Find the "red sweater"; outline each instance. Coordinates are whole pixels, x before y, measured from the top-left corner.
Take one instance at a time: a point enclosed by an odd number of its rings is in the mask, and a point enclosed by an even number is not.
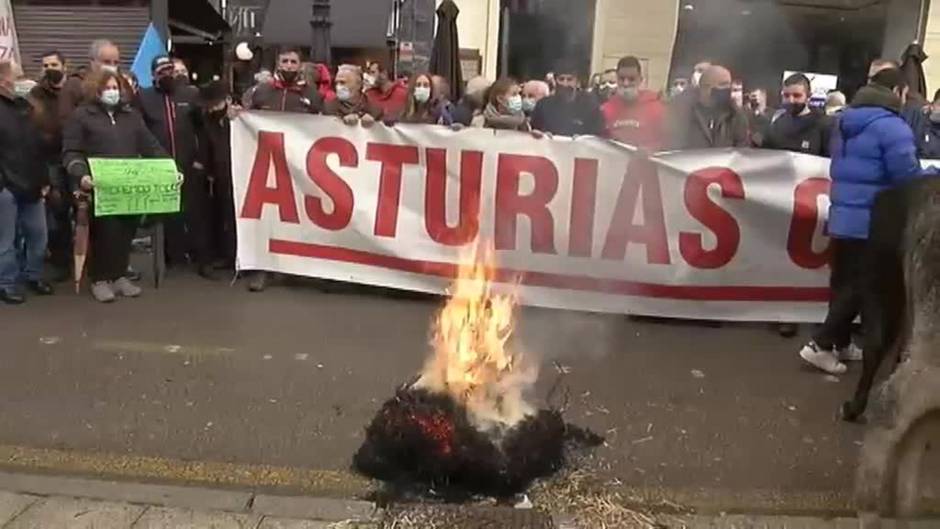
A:
[[[374,106],[382,109],[384,118],[394,119],[401,115],[406,107],[408,91],[407,86],[402,82],[395,82],[388,93],[383,93],[378,87],[374,87],[366,91],[366,96],[370,104]]]
[[[650,151],[660,150],[664,143],[664,124],[666,116],[666,107],[655,92],[642,89],[637,100],[630,104],[617,95],[612,96],[601,108],[605,120],[608,137],[626,144],[637,146]]]

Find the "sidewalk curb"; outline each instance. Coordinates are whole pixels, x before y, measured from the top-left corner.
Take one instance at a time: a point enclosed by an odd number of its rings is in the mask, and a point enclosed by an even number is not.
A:
[[[254,514],[271,517],[314,520],[328,522],[354,520],[367,522],[379,520],[381,513],[374,503],[364,501],[311,497],[277,496],[246,491],[215,489],[200,487],[144,484],[71,477],[61,477],[19,473],[0,472],[0,491],[41,496],[58,496],[184,509],[227,512],[242,514]]]

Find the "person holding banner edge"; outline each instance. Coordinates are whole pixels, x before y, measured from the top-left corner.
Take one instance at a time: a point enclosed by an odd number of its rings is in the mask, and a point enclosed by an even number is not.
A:
[[[85,84],[87,102],[80,106],[66,123],[63,132],[63,163],[68,174],[76,183],[80,193],[91,194],[95,187],[87,158],[169,158],[167,153],[147,128],[140,114],[126,103],[118,73],[104,70],[90,77]],[[95,217],[91,219],[91,252],[89,276],[92,283],[92,295],[100,303],[114,302],[117,296],[138,297],[142,291],[126,277],[132,241],[140,220],[138,215],[119,216]]]

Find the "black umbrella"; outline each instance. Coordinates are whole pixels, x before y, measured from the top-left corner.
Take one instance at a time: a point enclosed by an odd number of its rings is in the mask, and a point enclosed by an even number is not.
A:
[[[438,29],[435,39],[430,61],[430,69],[432,73],[447,79],[451,88],[450,101],[458,101],[462,95],[463,89],[463,80],[460,57],[457,24],[457,18],[460,12],[453,0],[444,0],[437,10],[438,18]]]
[[[901,57],[901,70],[909,86],[912,93],[915,92],[921,97],[915,99],[926,101],[927,93],[926,81],[923,67],[923,63],[928,57],[920,45],[916,41],[907,47]]]

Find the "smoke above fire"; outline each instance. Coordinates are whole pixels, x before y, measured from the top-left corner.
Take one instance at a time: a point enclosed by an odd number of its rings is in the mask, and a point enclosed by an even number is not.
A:
[[[496,266],[493,249],[478,244],[461,262],[456,280],[449,293],[449,299],[435,319],[432,328],[432,352],[415,384],[415,388],[448,395],[466,408],[471,422],[481,430],[508,428],[535,414],[535,408],[524,399],[538,378],[538,364],[517,350],[512,349],[511,339],[515,326],[517,299],[516,294],[501,294],[493,291]]]

